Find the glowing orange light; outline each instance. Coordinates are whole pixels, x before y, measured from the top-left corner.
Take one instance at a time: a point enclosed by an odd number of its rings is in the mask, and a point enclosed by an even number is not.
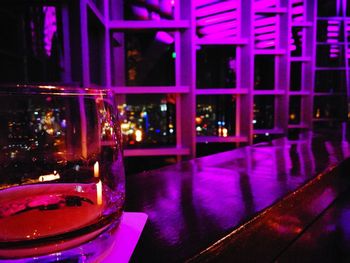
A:
[[[228,136],[228,132],[227,128],[223,128],[222,131],[222,135],[223,137],[227,137]]]
[[[196,120],[196,124],[200,124],[202,121],[203,120],[199,117],[196,117],[195,122]]]
[[[318,108],[316,112],[316,118],[320,118],[320,109]]]
[[[39,176],[38,181],[39,179],[39,182],[51,181],[60,179],[60,176],[55,170],[53,174],[51,174],[43,175]]]
[[[99,176],[99,164],[97,160],[94,165],[94,177],[98,178]]]
[[[136,138],[135,138],[137,142],[141,142],[142,140],[142,131],[140,130],[136,130],[135,133]]]
[[[96,185],[97,201],[97,205],[102,205],[102,183],[99,179],[99,181]]]
[[[293,112],[291,115],[290,113],[290,120],[295,120],[296,116]]]

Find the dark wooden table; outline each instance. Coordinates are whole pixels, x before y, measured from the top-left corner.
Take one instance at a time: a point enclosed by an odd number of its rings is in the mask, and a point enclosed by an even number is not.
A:
[[[148,213],[149,218],[133,256],[132,260],[136,262],[183,262],[193,257],[240,226],[300,187],[330,166],[336,165],[348,157],[350,152],[348,143],[342,142],[335,136],[327,135],[326,136],[307,133],[300,136],[298,140],[278,139],[271,142],[255,145],[192,160],[165,167],[160,169],[128,176],[126,181],[127,195],[126,210]]]

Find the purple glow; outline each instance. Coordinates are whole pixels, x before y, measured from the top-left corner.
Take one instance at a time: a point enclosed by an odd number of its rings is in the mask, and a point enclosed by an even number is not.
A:
[[[292,11],[291,9],[292,17],[292,21],[296,22],[297,21],[302,21],[304,20],[305,10],[304,4],[304,0],[298,0],[296,1],[292,1]]]
[[[337,32],[328,32],[327,35],[327,37],[338,37],[339,35],[339,33]]]
[[[256,27],[272,25],[276,24],[277,20],[277,18],[275,17],[256,16],[255,18],[254,25]]]
[[[304,7],[302,6],[296,6],[298,7],[293,7],[292,12],[293,15],[304,14]]]
[[[276,35],[275,35],[274,31],[273,33],[266,34],[255,36],[255,39],[260,41],[269,40],[274,40]]]
[[[339,31],[339,26],[329,25],[327,28],[328,31],[333,31],[334,32]]]
[[[212,34],[206,36],[205,39],[223,39],[223,38],[235,36],[237,33],[237,29],[230,29],[232,30],[227,30],[225,31]]]
[[[327,33],[327,43],[336,44],[339,42],[340,21],[328,20]],[[330,47],[329,54],[330,58],[335,58],[339,57],[339,53],[340,51],[339,46],[335,45],[331,45]]]
[[[237,11],[231,11],[225,13],[214,15],[208,17],[202,18],[197,20],[197,26],[203,26],[218,23],[235,19],[237,18]]]
[[[202,34],[210,34],[223,31],[234,28],[238,27],[237,26],[237,21],[229,21],[231,22],[221,23],[217,25],[212,25],[204,27],[199,29],[199,32]]]
[[[44,43],[45,51],[47,56],[51,56],[52,44],[53,38],[57,30],[56,17],[56,7],[47,6],[42,8],[45,15],[44,24]]]
[[[289,50],[292,51],[296,50],[296,46],[295,45],[291,45]]]
[[[273,40],[269,41],[259,42],[255,44],[255,47],[259,49],[270,48],[275,46],[275,42],[276,41]]]
[[[199,0],[195,1],[195,7],[198,7],[206,5],[211,4],[218,2],[218,0]]]
[[[230,1],[226,2],[222,2],[216,3],[212,5],[196,9],[195,13],[196,17],[201,17],[229,11],[233,9],[237,9],[239,5],[238,2],[234,1]]]
[[[277,5],[277,1],[275,0],[262,0],[260,1],[255,1],[254,4],[254,8],[257,9],[262,9],[271,7],[275,7]]]
[[[145,8],[144,7],[132,6],[132,10],[135,15],[136,15],[138,19],[143,20],[147,20],[148,18],[148,10]]]
[[[174,43],[174,39],[173,36],[172,36],[167,32],[162,31],[158,31],[156,34],[156,35],[155,39],[166,44],[170,44]]]
[[[329,39],[328,38],[327,43],[338,43],[339,42],[338,39]]]
[[[269,26],[257,28],[254,30],[255,34],[262,34],[271,32],[275,32],[276,28],[276,26],[274,25],[270,26]]]
[[[341,51],[337,48],[331,47],[330,49],[330,53],[338,53]]]
[[[163,1],[155,0],[145,0],[149,7],[141,7],[137,5],[131,5],[131,6],[133,13],[137,18],[137,19],[144,20],[161,20],[161,16],[172,17],[173,13],[173,9],[175,4],[175,0],[161,0]]]
[[[165,13],[169,15],[171,15],[173,11],[173,7],[175,3],[175,1],[173,0],[162,0],[164,1],[160,1],[159,8],[160,6],[160,10],[161,10]]]
[[[197,9],[195,10],[195,14],[197,19],[196,24],[198,28],[198,33],[205,36],[199,36],[200,38],[211,39],[217,38],[219,39],[237,37],[238,32],[237,23],[238,9],[240,4],[238,0],[220,2],[220,1],[207,0],[203,0],[196,3]]]
[[[162,20],[161,19],[161,18],[159,14],[154,12],[151,12],[151,20],[156,21]]]
[[[298,17],[294,17],[293,20],[295,22],[299,22],[304,20],[304,17],[302,16],[296,16]]]
[[[271,16],[257,15],[255,16],[254,25],[255,43],[255,47],[260,49],[267,48],[271,48],[275,47],[276,42],[276,38],[277,20],[276,16]]]

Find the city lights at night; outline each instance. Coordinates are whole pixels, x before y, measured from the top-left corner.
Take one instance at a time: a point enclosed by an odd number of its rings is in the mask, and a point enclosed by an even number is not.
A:
[[[21,1],[5,0],[0,3],[0,183],[0,262],[13,263],[46,262],[170,262],[347,262],[350,257],[350,182],[347,177],[350,166],[350,1],[344,0],[129,0]]]

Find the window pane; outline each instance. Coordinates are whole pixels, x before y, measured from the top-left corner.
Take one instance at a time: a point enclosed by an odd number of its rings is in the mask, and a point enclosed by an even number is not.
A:
[[[322,121],[318,122],[314,122],[313,125],[313,129],[316,131],[320,131],[325,130],[327,131],[332,130],[337,131],[341,131],[342,127],[342,123],[338,121]]]
[[[104,12],[104,0],[92,0],[92,1],[98,9],[103,15]]]
[[[236,48],[232,46],[202,46],[197,52],[197,88],[236,88],[236,74],[237,70],[236,55]]]
[[[319,71],[316,71],[315,80],[315,91],[318,92],[345,92],[346,90],[346,76],[345,71],[337,70],[323,70]]]
[[[294,91],[298,91],[301,90],[302,82],[302,63],[300,62],[292,62],[291,64],[290,89],[290,90]]]
[[[344,46],[342,45],[317,45],[317,54],[316,65],[320,67],[344,67]]]
[[[254,126],[254,129],[273,129],[274,127],[274,96],[254,96],[254,118],[253,122]]]
[[[254,77],[255,79],[254,84],[254,88],[258,90],[272,90],[274,89],[275,63],[275,56],[269,55],[257,55],[255,56],[254,67]]]
[[[290,96],[289,107],[289,124],[299,124],[301,119],[301,96]]]
[[[208,96],[197,96],[197,106],[196,123],[196,127],[197,135],[210,136],[217,136],[224,137],[231,136],[235,135],[235,125],[236,103],[236,97],[232,96],[218,95],[212,96],[206,95]]]
[[[175,86],[175,64],[174,37],[172,32],[157,31],[159,32],[145,32],[125,33],[126,75],[126,80],[127,86]]]
[[[340,13],[337,13],[337,7],[336,9],[337,3],[337,1],[335,0],[329,0],[325,1],[317,1],[318,3],[317,8],[318,6],[317,15],[321,17],[325,17],[341,15]]]
[[[194,1],[196,9],[195,13],[196,21],[196,29],[197,37],[201,39],[209,40],[228,39],[237,38],[239,34],[239,23],[237,22],[239,19],[239,14],[240,0],[231,0],[229,1]]]
[[[291,54],[293,56],[302,56],[302,51],[303,33],[303,28],[299,27],[292,27],[292,37]]]
[[[338,120],[346,120],[347,114],[347,107],[346,96],[315,96],[314,99],[314,118],[317,119],[321,119],[325,118],[328,119],[330,118]]]
[[[332,43],[343,42],[344,40],[344,33],[343,35],[344,30],[343,26],[343,22],[338,20],[331,20],[325,21],[327,20],[322,20],[317,22],[317,42],[325,42]]]
[[[172,146],[176,145],[176,118],[175,95],[170,94],[164,95],[152,94],[152,96],[147,96],[139,94],[141,95],[127,95],[124,103],[119,103],[118,107],[120,111],[123,139],[126,144],[126,148],[138,148],[147,147],[168,146]]]
[[[174,19],[174,1],[170,0],[154,1],[155,0],[148,1],[144,1],[124,0],[124,20],[153,20]]]
[[[90,77],[90,81],[95,84],[100,85],[105,85],[102,69],[103,61],[104,57],[101,53],[104,49],[103,41],[104,35],[104,28],[92,12],[88,9],[88,35],[89,55]]]
[[[8,5],[5,4],[0,6],[0,32],[2,40],[0,44],[0,82],[6,83],[11,82],[16,83],[20,82],[31,83],[49,83],[62,81],[62,71],[61,67],[63,54],[62,43],[62,28],[60,18],[60,7],[58,6],[20,4]]]

